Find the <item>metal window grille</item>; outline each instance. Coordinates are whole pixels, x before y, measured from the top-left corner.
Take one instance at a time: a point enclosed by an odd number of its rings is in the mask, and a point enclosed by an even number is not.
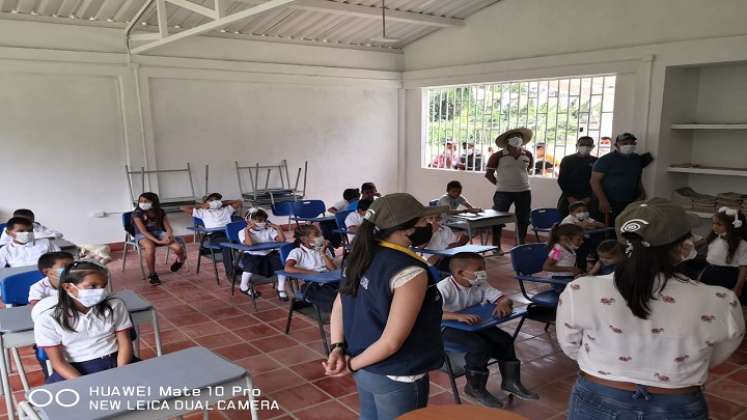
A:
[[[616,75],[586,75],[568,78],[513,81],[490,84],[467,85],[429,88],[425,94],[427,99],[426,134],[422,146],[422,167],[474,171],[484,171],[489,156],[497,150],[494,141],[497,136],[508,129],[523,127],[531,128],[534,132],[533,141],[526,146],[535,156],[535,167],[530,170],[533,175],[555,177],[562,157],[576,152],[576,140],[582,136],[592,136],[597,146],[592,153],[597,156],[610,152],[610,141],[601,141],[600,137],[611,137],[614,111]]]

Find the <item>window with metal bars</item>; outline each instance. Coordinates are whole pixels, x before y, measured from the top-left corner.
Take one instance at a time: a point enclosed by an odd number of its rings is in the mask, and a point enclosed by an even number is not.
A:
[[[534,133],[532,140],[526,147],[535,156],[535,167],[531,169],[533,175],[555,177],[563,156],[576,153],[576,140],[582,136],[591,136],[597,146],[592,153],[597,156],[610,152],[613,119],[616,75],[585,75],[567,78],[514,81],[497,83],[428,88],[425,94],[428,106],[424,121],[426,125],[426,134],[422,146],[422,164],[424,168],[431,168],[474,171],[484,171],[489,156],[497,150],[494,140],[501,133],[512,128],[525,127],[532,129]]]

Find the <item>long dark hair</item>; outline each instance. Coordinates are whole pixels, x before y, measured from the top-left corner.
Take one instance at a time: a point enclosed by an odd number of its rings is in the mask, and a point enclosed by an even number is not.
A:
[[[641,237],[632,233],[624,233],[623,236],[626,258],[615,267],[614,282],[617,289],[626,301],[628,306],[636,317],[646,320],[650,314],[649,302],[656,299],[655,294],[660,292],[665,288],[669,278],[675,278],[685,282],[690,280],[686,277],[676,272],[675,267],[680,262],[676,254],[677,250],[685,240],[689,239],[691,235],[689,233],[671,244],[653,247],[645,247]],[[662,281],[660,287],[655,291],[657,280],[661,275]]]
[[[160,204],[160,200],[157,194],[152,192],[144,192],[139,195],[138,199],[138,203],[141,198],[144,198],[152,203],[151,211],[153,211],[157,214],[160,214],[162,210]],[[139,208],[139,204],[137,207]]]
[[[308,236],[312,231],[320,232],[318,227],[312,224],[298,224],[294,231],[294,241],[297,246],[300,246],[302,243],[302,238]]]
[[[726,260],[726,264],[731,262],[742,240],[747,238],[747,221],[745,220],[745,216],[741,211],[737,210],[737,214],[733,217],[724,212],[719,211],[714,215],[722,224],[726,226],[726,233],[724,238],[728,245],[728,252]],[[707,238],[707,243],[709,244],[719,237],[715,232],[712,231]],[[737,220],[742,222],[741,226],[738,228],[732,224]]]
[[[559,243],[562,237],[568,237],[583,236],[584,232],[583,228],[575,224],[571,223],[559,224],[557,223],[553,225],[551,230],[548,245],[549,248],[553,248],[557,244]]]
[[[86,276],[97,273],[101,274],[108,279],[109,271],[104,267],[92,262],[84,261],[76,261],[66,266],[60,277],[58,289],[58,302],[53,311],[53,317],[64,329],[72,332],[76,332],[74,326],[77,322],[80,316],[78,310],[76,309],[74,300],[66,291],[62,285],[66,283],[77,285],[83,281]],[[106,317],[113,317],[113,310],[108,298],[89,309],[97,316]]]
[[[355,296],[357,293],[360,283],[362,277],[369,267],[379,247],[378,242],[388,237],[393,233],[397,231],[413,228],[418,223],[419,217],[399,225],[388,229],[379,229],[372,223],[365,219],[359,227],[355,238],[352,245],[352,249],[345,261],[345,265],[342,271],[346,274],[340,288],[340,293]]]

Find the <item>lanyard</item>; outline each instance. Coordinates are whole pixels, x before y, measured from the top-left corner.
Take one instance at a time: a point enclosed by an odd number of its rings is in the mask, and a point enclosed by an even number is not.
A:
[[[382,240],[379,243],[380,246],[398,251],[403,253],[419,261],[419,262],[426,263],[425,260],[410,249],[394,243]]]

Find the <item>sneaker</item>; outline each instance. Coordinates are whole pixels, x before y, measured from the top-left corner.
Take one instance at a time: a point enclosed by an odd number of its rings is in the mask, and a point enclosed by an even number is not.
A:
[[[161,284],[161,281],[159,277],[156,273],[153,273],[148,276],[150,284],[155,286]]]
[[[177,261],[173,263],[170,267],[170,271],[172,272],[176,272],[179,271],[184,264],[184,262],[182,261],[178,261],[177,259]]]
[[[280,301],[286,302],[289,300],[287,292],[283,290],[279,291],[278,292],[278,296]]]
[[[262,293],[258,291],[255,291],[254,294],[253,294],[251,289],[245,289],[247,290],[241,289],[240,288],[240,293],[244,294],[250,297],[258,298],[262,296]]]

